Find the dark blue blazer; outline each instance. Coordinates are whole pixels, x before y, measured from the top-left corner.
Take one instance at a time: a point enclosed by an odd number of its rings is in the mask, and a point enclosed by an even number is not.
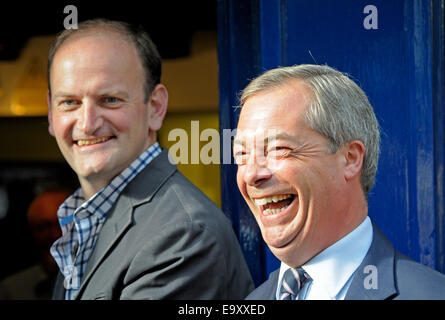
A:
[[[418,300],[425,299],[432,300],[445,299],[445,275],[414,261],[395,250],[390,242],[377,227],[374,223],[373,226],[373,240],[370,248],[363,261],[353,275],[353,279],[349,289],[345,296],[345,300],[373,300],[394,299],[409,300],[413,299]],[[279,269],[271,273],[269,279],[247,296],[246,300],[275,300],[275,295],[278,283]],[[377,282],[375,286],[364,285],[369,283],[369,268],[365,269],[367,265],[376,266]]]

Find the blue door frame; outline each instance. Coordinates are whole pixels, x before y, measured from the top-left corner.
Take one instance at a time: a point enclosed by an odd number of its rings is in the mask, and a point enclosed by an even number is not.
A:
[[[239,113],[237,95],[252,78],[269,69],[279,66],[307,63],[327,64],[351,75],[367,94],[375,110],[382,131],[381,154],[375,185],[369,196],[369,215],[394,244],[399,251],[424,264],[443,272],[445,271],[444,250],[445,245],[444,192],[444,70],[444,0],[425,1],[421,0],[339,0],[333,1],[315,0],[309,1],[287,0],[218,0],[218,39],[220,106],[220,130],[236,128]],[[264,244],[255,221],[239,193],[236,184],[236,167],[233,163],[221,165],[222,197],[223,211],[230,217],[256,284],[263,282],[271,271],[278,267],[279,263]],[[363,22],[370,12],[363,9],[371,3],[377,10],[377,29],[366,29]]]

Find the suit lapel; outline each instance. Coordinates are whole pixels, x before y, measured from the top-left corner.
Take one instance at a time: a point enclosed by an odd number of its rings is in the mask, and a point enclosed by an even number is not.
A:
[[[394,258],[395,260],[395,251],[392,245],[374,223],[373,226],[373,240],[370,248],[362,263],[354,273],[351,285],[345,297],[346,300],[382,300],[391,298],[398,294],[396,287]],[[369,280],[373,281],[371,287]]]
[[[169,158],[168,151],[164,148],[160,155],[153,160],[146,168],[139,173],[123,192],[131,199],[133,206],[137,206],[146,202],[149,202],[159,189],[177,169],[176,165],[171,164]]]
[[[159,156],[154,159],[151,163],[136,176],[122,192],[115,204],[107,215],[107,218],[100,232],[92,254],[88,262],[76,299],[80,299],[85,288],[94,273],[109,253],[115,246],[123,235],[131,226],[133,219],[133,215],[134,207],[146,202],[149,202],[163,184],[176,170],[176,166],[171,164],[168,159],[168,152],[165,148]]]
[[[275,300],[276,298],[276,292],[278,283],[279,271],[281,269],[277,269],[269,275],[269,278],[257,288],[246,297],[246,300]]]
[[[278,285],[279,271],[281,269],[278,269],[276,270],[270,274],[268,281],[268,284],[269,288],[267,288],[265,299],[268,300],[276,300],[276,293]]]

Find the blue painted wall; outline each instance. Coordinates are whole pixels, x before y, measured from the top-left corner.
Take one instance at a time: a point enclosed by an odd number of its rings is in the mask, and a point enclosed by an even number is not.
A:
[[[232,107],[238,104],[237,95],[253,77],[266,70],[279,66],[307,63],[327,64],[351,75],[367,94],[381,126],[381,155],[375,185],[369,196],[369,215],[400,251],[414,259],[444,272],[444,205],[443,176],[444,150],[443,15],[443,1],[403,0],[339,0],[333,1],[317,0],[307,1],[263,0],[239,1],[221,0],[218,4],[219,32],[220,110],[220,128],[236,128],[238,114]],[[236,165],[222,165],[222,208],[232,219],[256,283],[262,282],[279,264],[264,245],[255,222],[238,192],[235,179]],[[365,29],[363,21],[370,13],[364,13],[364,8],[370,4],[377,8],[378,29]]]
[[[224,147],[224,129],[232,129],[236,128],[239,114],[235,107],[238,103],[237,94],[259,71],[261,59],[257,52],[261,42],[257,31],[259,26],[258,8],[256,2],[242,1],[219,1],[218,6],[218,49],[220,105],[219,119],[220,135],[222,140],[220,145]],[[266,273],[265,264],[266,258],[264,254],[265,247],[255,220],[249,210],[236,186],[236,166],[231,156],[230,165],[222,158],[220,170],[221,176],[221,197],[222,209],[231,220],[240,242],[245,257],[256,285],[264,281]]]

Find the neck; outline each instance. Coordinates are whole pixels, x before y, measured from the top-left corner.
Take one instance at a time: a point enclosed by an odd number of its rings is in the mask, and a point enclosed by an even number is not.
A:
[[[334,220],[329,223],[335,224],[335,231],[331,234],[332,236],[322,249],[324,249],[330,246],[351,232],[363,222],[368,213],[368,208],[366,199],[360,187],[352,188],[347,192],[343,198],[345,200],[338,209],[336,214],[333,215]]]
[[[131,164],[127,164],[129,165],[123,169],[119,171],[114,171],[113,173],[107,172],[107,174],[103,173],[98,173],[85,177],[78,176],[79,181],[82,191],[85,200],[89,200],[91,198],[97,193],[111,182],[115,178],[123,172]]]
[[[89,182],[85,181],[80,181],[80,179],[79,179],[82,191],[83,197],[84,195],[85,200],[89,200],[91,198],[100,190],[105,186],[109,183],[102,182],[104,183],[99,183],[96,181],[97,182],[93,184]]]

